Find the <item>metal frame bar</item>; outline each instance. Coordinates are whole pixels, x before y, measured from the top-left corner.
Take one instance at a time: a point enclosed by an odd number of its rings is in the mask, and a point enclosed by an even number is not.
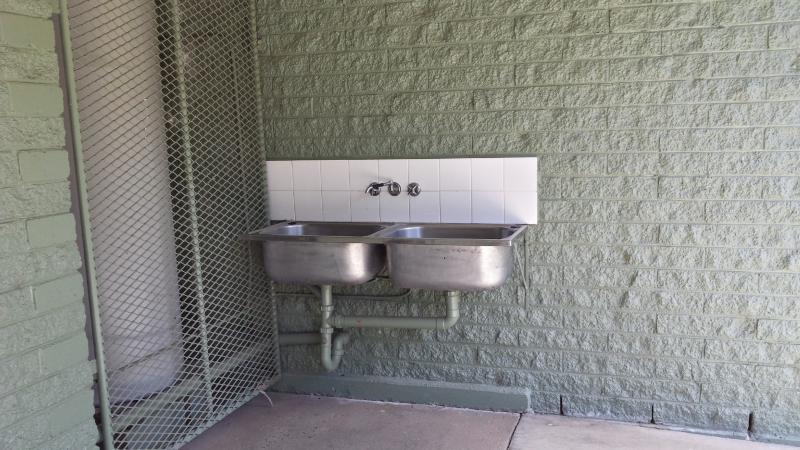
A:
[[[265,126],[264,97],[263,86],[261,78],[261,60],[259,51],[258,22],[258,0],[249,0],[250,13],[251,44],[253,48],[253,69],[255,74],[254,83],[256,91],[256,105],[258,136],[258,141],[262,160],[266,162],[267,154],[267,150],[266,146],[267,138],[267,131]],[[273,302],[271,321],[277,324],[277,309],[274,305],[275,293],[275,283],[270,280],[268,287],[269,296]],[[266,206],[268,199],[268,195],[266,174],[266,170],[262,170],[261,182],[262,186],[262,197]],[[280,350],[277,325],[275,329],[276,335],[274,341],[274,346],[273,350],[279,362],[280,360]],[[260,258],[260,251],[256,250],[251,246],[251,251]],[[281,374],[279,369],[277,379],[281,379]],[[266,210],[268,216],[270,211]]]
[[[193,260],[197,297],[197,307],[200,325],[200,340],[201,344],[205,385],[209,410],[213,410],[213,396],[209,352],[205,300],[203,269],[201,261],[199,235],[197,227],[197,209],[193,169],[194,165],[191,144],[185,74],[185,54],[183,50],[182,31],[180,20],[180,8],[178,0],[171,0],[173,36],[174,40],[177,78],[179,92],[181,140],[186,177],[188,203],[191,223],[191,236]]]
[[[94,343],[97,374],[98,395],[101,413],[101,432],[103,448],[110,450],[114,449],[108,394],[108,385],[104,354],[99,305],[97,294],[96,275],[89,217],[89,205],[86,197],[87,187],[86,182],[83,150],[81,136],[73,58],[67,0],[59,0],[61,32],[64,59],[66,87],[73,149],[75,153],[75,175],[78,187],[77,196],[79,200],[80,220],[80,233],[82,233],[85,258],[85,271],[87,283],[87,296],[89,303]]]

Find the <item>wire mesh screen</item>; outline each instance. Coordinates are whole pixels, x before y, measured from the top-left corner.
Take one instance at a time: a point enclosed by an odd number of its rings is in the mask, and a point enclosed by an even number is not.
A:
[[[114,444],[116,448],[157,449],[178,447],[252,397],[278,378],[277,332],[269,284],[258,263],[258,253],[239,239],[242,234],[266,225],[263,197],[263,149],[254,40],[254,3],[250,0],[69,0],[69,12],[94,261]]]

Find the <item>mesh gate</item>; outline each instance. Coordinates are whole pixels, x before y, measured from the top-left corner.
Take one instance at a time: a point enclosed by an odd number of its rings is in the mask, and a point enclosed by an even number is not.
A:
[[[158,449],[178,447],[277,380],[279,364],[274,309],[269,284],[251,247],[238,239],[242,234],[266,225],[263,197],[263,141],[254,27],[255,8],[251,0],[69,0],[68,7],[89,220],[95,291],[99,309],[107,387],[107,403],[115,448]]]

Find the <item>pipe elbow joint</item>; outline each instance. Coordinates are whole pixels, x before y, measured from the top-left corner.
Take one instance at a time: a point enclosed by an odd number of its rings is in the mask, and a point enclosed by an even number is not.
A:
[[[336,336],[334,340],[333,351],[335,361],[339,362],[344,354],[344,347],[349,343],[350,339],[350,335],[347,333],[343,333]]]
[[[344,355],[344,347],[350,340],[350,335],[347,333],[341,333],[334,337],[331,344],[329,340],[326,345],[324,338],[321,348],[322,353],[321,358],[322,365],[327,372],[335,371],[338,367]],[[330,339],[330,335],[327,336]]]
[[[437,330],[445,330],[450,328],[458,322],[459,316],[456,310],[456,315],[451,317],[443,318],[445,319],[437,319]]]
[[[460,293],[455,291],[448,291],[446,295],[447,299],[447,310],[446,317],[437,320],[437,329],[442,330],[448,329],[457,323],[460,317],[460,311],[459,307],[460,297]]]

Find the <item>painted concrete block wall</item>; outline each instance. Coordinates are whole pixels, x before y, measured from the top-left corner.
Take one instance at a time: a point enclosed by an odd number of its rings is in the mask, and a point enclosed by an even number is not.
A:
[[[371,331],[358,333],[344,360],[341,374],[387,376],[530,387],[536,411],[660,423],[752,434],[756,438],[800,442],[800,2],[793,0],[648,1],[644,0],[261,0],[261,24],[269,154],[273,158],[394,158],[497,154],[539,155],[540,224],[531,228],[517,249],[519,266],[510,284],[499,290],[465,297],[463,322],[446,332]],[[350,313],[437,313],[442,300],[427,292],[412,292],[407,298],[338,301]],[[279,304],[283,331],[313,330],[317,307],[314,298],[286,295]],[[296,372],[318,372],[315,349],[286,348],[283,368]],[[359,292],[394,293],[390,285],[360,287]]]
[[[46,448],[59,449],[93,448],[97,438],[93,405],[92,378],[94,364],[88,360],[88,342],[84,331],[85,319],[80,255],[76,243],[75,219],[72,214],[69,181],[70,169],[65,144],[62,91],[59,86],[59,69],[56,58],[52,2],[43,0],[0,1],[0,448],[17,450]]]

